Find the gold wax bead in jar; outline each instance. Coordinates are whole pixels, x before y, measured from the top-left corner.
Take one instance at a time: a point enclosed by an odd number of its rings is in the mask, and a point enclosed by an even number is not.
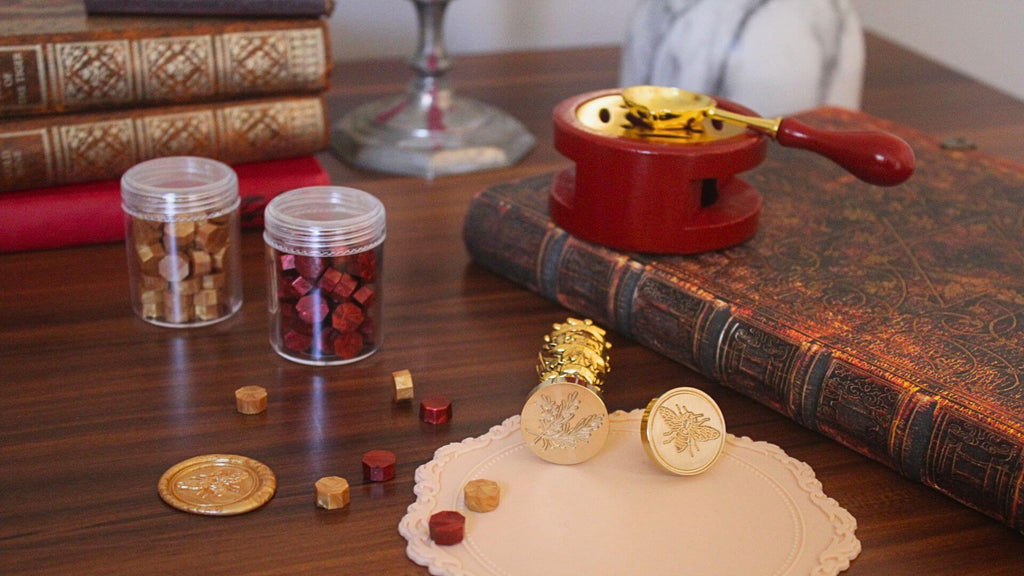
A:
[[[128,170],[121,179],[122,202],[125,218],[130,290],[133,309],[139,317],[153,324],[172,327],[188,327],[205,325],[223,320],[235,313],[241,306],[242,292],[239,243],[240,237],[239,199],[237,177],[229,166],[213,160],[194,157],[165,157],[141,163]],[[197,296],[201,289],[213,289],[216,293]]]
[[[610,371],[608,352],[611,346],[604,338],[606,332],[587,319],[568,318],[563,324],[554,324],[552,333],[546,335],[539,356],[537,368],[540,383],[530,394],[520,415],[521,431],[527,446],[535,455],[549,462],[560,464],[576,464],[586,461],[598,453],[605,443],[609,427],[608,411],[600,394],[605,375]]]

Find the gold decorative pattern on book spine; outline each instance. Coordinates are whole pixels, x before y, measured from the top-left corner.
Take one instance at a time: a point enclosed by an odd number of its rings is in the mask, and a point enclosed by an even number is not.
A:
[[[134,89],[131,42],[127,40],[94,41],[57,43],[53,45],[52,63],[56,92],[62,103],[68,105],[80,105],[103,102],[112,104],[132,102],[137,97]]]
[[[217,92],[215,71],[216,67],[212,37],[205,36],[178,36],[140,39],[136,44],[140,73],[138,77],[142,99],[152,101],[173,101],[195,96],[214,96]]]

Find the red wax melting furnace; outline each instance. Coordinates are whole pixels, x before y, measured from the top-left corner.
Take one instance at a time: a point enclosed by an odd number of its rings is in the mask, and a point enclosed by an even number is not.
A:
[[[591,92],[563,100],[553,111],[555,148],[576,164],[556,175],[549,198],[549,210],[555,223],[579,238],[621,250],[653,253],[688,254],[716,250],[739,244],[755,235],[762,206],[762,195],[737,175],[758,166],[765,158],[769,137],[774,137],[781,145],[807,149],[828,157],[864,181],[879,185],[896,185],[913,173],[913,152],[903,140],[883,132],[830,132],[818,130],[792,119],[777,119],[772,135],[717,118],[700,110],[685,130],[667,130],[645,125],[646,118],[622,98],[627,89]],[[702,97],[724,114],[756,117],[755,113],[739,104]]]

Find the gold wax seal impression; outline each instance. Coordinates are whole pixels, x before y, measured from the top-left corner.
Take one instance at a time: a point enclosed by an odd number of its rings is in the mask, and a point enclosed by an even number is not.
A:
[[[601,387],[604,376],[610,369],[607,350],[612,346],[604,340],[605,331],[588,320],[568,319],[563,324],[554,324],[552,333],[545,336],[537,367],[540,384],[532,391],[521,412],[521,431],[527,446],[534,454],[546,461],[558,464],[576,464],[591,458],[603,447],[608,435],[609,421],[607,409],[601,397]]]
[[[679,387],[668,391],[651,401],[644,412],[641,422],[641,434],[644,447],[650,459],[667,471],[679,475],[694,475],[702,473],[712,467],[722,452],[725,442],[725,420],[718,406],[710,396],[697,388]]]
[[[276,489],[276,477],[269,467],[253,459],[242,456],[222,454],[209,454],[188,459],[171,467],[163,474],[158,483],[159,496],[169,505],[179,510],[202,515],[224,516],[244,513],[257,509],[270,500]]]

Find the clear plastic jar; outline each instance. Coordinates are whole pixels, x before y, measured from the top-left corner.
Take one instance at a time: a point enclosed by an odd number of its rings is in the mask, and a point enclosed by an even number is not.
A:
[[[242,304],[242,286],[239,249],[240,231],[238,181],[232,168],[220,162],[200,157],[164,157],[140,163],[126,171],[121,180],[122,206],[125,214],[126,240],[132,306],[137,315],[147,322],[168,327],[195,327],[222,321],[236,312]]]
[[[268,205],[264,214],[268,272],[268,305],[270,316],[270,342],[277,353],[290,360],[304,364],[323,365],[351,363],[373,354],[382,342],[381,317],[383,249],[386,234],[384,205],[372,195],[352,188],[333,186],[317,186],[293,190],[275,197]]]

